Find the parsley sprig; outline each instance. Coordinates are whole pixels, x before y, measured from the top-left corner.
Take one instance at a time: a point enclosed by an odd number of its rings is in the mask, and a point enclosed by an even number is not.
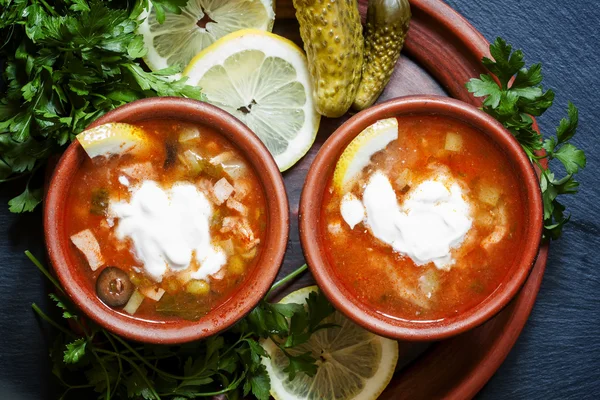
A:
[[[553,103],[555,94],[551,89],[545,90],[541,84],[543,79],[541,64],[533,64],[529,68],[525,68],[524,55],[521,50],[515,50],[502,39],[498,37],[489,49],[493,59],[484,58],[483,63],[490,72],[468,82],[467,89],[476,96],[484,97],[483,110],[503,124],[505,128],[511,132],[519,142],[532,163],[540,169],[540,185],[544,207],[544,239],[554,239],[560,238],[563,226],[570,220],[570,215],[565,215],[565,206],[557,199],[561,195],[578,193],[579,183],[574,176],[586,166],[586,157],[583,151],[569,142],[575,134],[578,126],[578,109],[570,102],[568,106],[567,117],[561,120],[554,136],[544,137],[536,130],[533,117],[540,117]],[[553,160],[558,160],[564,167],[565,175],[557,179],[555,170],[550,169]],[[547,160],[547,168],[543,165],[542,160]]]
[[[185,84],[185,79],[173,81],[168,77],[177,71],[173,68],[150,73],[143,68],[139,59],[146,54],[142,36],[136,33],[139,14],[148,1],[52,0],[0,0],[0,70],[2,74],[0,89],[0,182],[26,178],[25,191],[9,202],[10,212],[32,211],[41,201],[42,190],[30,187],[32,173],[38,170],[50,155],[59,152],[80,132],[89,124],[103,114],[119,106],[141,98],[156,96],[181,96],[202,100],[201,89]],[[186,0],[152,0],[155,9],[164,16],[164,9],[176,13]]]
[[[78,312],[66,296],[59,283],[31,253],[26,252],[27,256],[51,282],[56,290],[50,296],[62,314],[63,323],[57,322],[33,303],[32,308],[38,316],[55,328],[58,333],[51,350],[53,365],[52,373],[65,388],[61,400],[74,393],[75,399],[94,391],[100,399],[140,399],[153,400],[164,399],[181,400],[226,394],[229,400],[245,399],[250,393],[260,400],[269,400],[270,380],[261,358],[269,356],[258,341],[262,338],[272,338],[289,360],[286,370],[291,380],[299,373],[305,373],[313,377],[317,369],[316,360],[308,353],[293,356],[289,350],[307,341],[314,332],[332,325],[321,322],[335,311],[321,292],[311,293],[305,304],[273,304],[266,300],[272,291],[292,280],[308,268],[304,265],[275,284],[261,303],[245,318],[228,331],[203,340],[177,346],[139,344],[124,339],[98,326],[88,319],[79,317]]]

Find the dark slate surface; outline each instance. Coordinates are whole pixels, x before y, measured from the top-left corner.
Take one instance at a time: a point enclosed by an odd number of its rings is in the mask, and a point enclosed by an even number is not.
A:
[[[598,139],[600,118],[598,66],[600,62],[598,46],[600,42],[599,30],[600,12],[596,1],[580,0],[567,2],[556,0],[448,0],[449,4],[459,11],[490,40],[499,35],[525,51],[529,62],[543,61],[546,85],[557,91],[556,106],[540,120],[541,129],[552,131],[564,113],[568,99],[580,107],[581,123],[576,143],[588,153],[588,169],[581,174],[582,189],[579,195],[565,202],[573,215],[573,221],[567,229],[563,238],[552,246],[546,274],[532,315],[512,352],[496,374],[478,396],[483,399],[570,399],[597,398],[600,391],[600,271],[596,258],[600,244],[600,207],[596,204],[600,199],[600,181],[595,174],[599,159]],[[0,399],[30,400],[54,398],[49,382],[49,365],[47,359],[47,336],[43,334],[30,309],[30,302],[46,303],[44,294],[46,283],[22,253],[26,248],[42,256],[40,211],[22,216],[9,215],[6,206],[7,200],[18,193],[19,183],[0,186]]]
[[[600,246],[600,206],[600,182],[598,178],[600,104],[598,98],[600,57],[598,53],[600,12],[597,1],[581,0],[567,2],[555,0],[451,0],[447,2],[466,17],[490,41],[498,35],[524,50],[529,62],[541,61],[544,67],[545,85],[554,89],[557,93],[554,107],[539,120],[542,131],[552,131],[564,114],[568,100],[572,101],[579,107],[581,120],[579,131],[574,143],[587,151],[588,167],[581,175],[582,187],[580,194],[564,202],[574,217],[560,241],[552,245],[546,272],[536,304],[520,338],[505,362],[479,395],[484,399],[518,398],[553,399],[598,398],[600,391],[600,270],[597,257]]]

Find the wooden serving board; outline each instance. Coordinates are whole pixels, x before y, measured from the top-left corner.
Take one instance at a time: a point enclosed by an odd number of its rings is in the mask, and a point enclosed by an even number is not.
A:
[[[473,397],[486,383],[504,360],[515,343],[530,314],[538,292],[547,261],[548,246],[541,249],[534,267],[519,295],[498,315],[483,325],[459,336],[441,342],[431,343],[400,342],[400,356],[398,368],[391,383],[380,399],[467,399]],[[481,63],[482,57],[489,55],[489,44],[483,36],[460,15],[440,0],[410,0],[413,16],[406,44],[391,80],[378,102],[405,95],[420,94],[433,94],[449,96],[477,106],[481,106],[481,101],[473,97],[463,86],[468,80],[487,72]],[[290,206],[290,235],[285,258],[279,276],[284,276],[305,263],[299,238],[298,221],[298,208],[300,196],[307,172],[317,152],[326,139],[347,119],[348,115],[337,119],[323,118],[315,144],[304,158],[284,175]],[[290,39],[302,47],[292,0],[278,0],[276,4],[276,17],[274,32]],[[314,284],[312,276],[308,273],[276,294],[280,297],[298,288]],[[360,9],[364,20],[367,0],[360,0]]]

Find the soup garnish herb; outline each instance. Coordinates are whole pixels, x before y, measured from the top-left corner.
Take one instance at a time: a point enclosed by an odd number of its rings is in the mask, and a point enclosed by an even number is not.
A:
[[[556,136],[542,137],[534,127],[532,116],[540,116],[553,104],[554,92],[550,89],[543,91],[542,84],[541,64],[535,64],[526,69],[522,50],[515,50],[502,39],[498,37],[490,47],[490,52],[494,60],[484,58],[482,63],[497,77],[500,86],[491,74],[481,75],[479,79],[473,79],[467,83],[468,90],[478,97],[485,97],[483,110],[503,124],[518,140],[531,161],[542,170],[540,184],[542,192],[544,208],[544,238],[548,240],[560,238],[563,226],[570,220],[570,215],[565,215],[565,206],[558,201],[558,196],[578,193],[579,183],[573,176],[586,167],[586,157],[584,151],[570,143],[578,128],[578,109],[570,102],[568,108],[568,117],[561,120],[556,130]],[[551,169],[550,161],[557,158],[563,165],[567,174],[559,179]],[[545,158],[548,162],[548,168],[544,167],[541,163]],[[543,149],[546,154],[540,154]]]

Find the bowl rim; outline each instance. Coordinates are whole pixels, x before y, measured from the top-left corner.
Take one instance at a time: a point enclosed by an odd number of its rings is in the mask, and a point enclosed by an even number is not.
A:
[[[525,282],[536,260],[542,237],[543,221],[543,207],[539,183],[536,171],[518,142],[499,122],[478,108],[458,100],[440,96],[421,95],[399,97],[374,106],[355,115],[339,127],[322,146],[310,168],[301,195],[299,213],[300,240],[308,265],[319,286],[336,308],[356,323],[377,334],[396,339],[416,341],[428,341],[439,340],[454,336],[480,325],[502,310],[519,291]],[[522,256],[508,272],[500,286],[479,304],[454,317],[435,321],[406,320],[387,317],[355,299],[339,280],[329,266],[321,245],[320,230],[320,212],[323,194],[338,159],[345,147],[364,129],[381,119],[406,115],[437,115],[459,120],[485,134],[504,151],[505,155],[513,165],[518,176],[525,195],[525,215],[527,219]]]
[[[64,228],[66,201],[71,182],[70,177],[76,172],[87,155],[76,139],[70,144],[59,160],[48,184],[44,204],[44,233],[48,257],[55,273],[68,296],[87,316],[104,328],[132,340],[151,343],[170,344],[182,343],[207,337],[227,329],[251,311],[265,295],[278,274],[286,249],[289,230],[289,206],[282,176],[272,156],[262,142],[246,125],[230,114],[212,105],[196,100],[173,97],[157,97],[138,100],[119,107],[105,114],[89,125],[86,130],[110,122],[135,122],[152,119],[170,119],[195,123],[209,126],[236,146],[253,168],[264,191],[268,217],[263,250],[255,269],[223,304],[196,321],[177,320],[173,321],[146,320],[129,316],[104,305],[95,295],[93,285],[85,282],[83,271],[77,272],[77,267],[70,259],[70,240]]]

